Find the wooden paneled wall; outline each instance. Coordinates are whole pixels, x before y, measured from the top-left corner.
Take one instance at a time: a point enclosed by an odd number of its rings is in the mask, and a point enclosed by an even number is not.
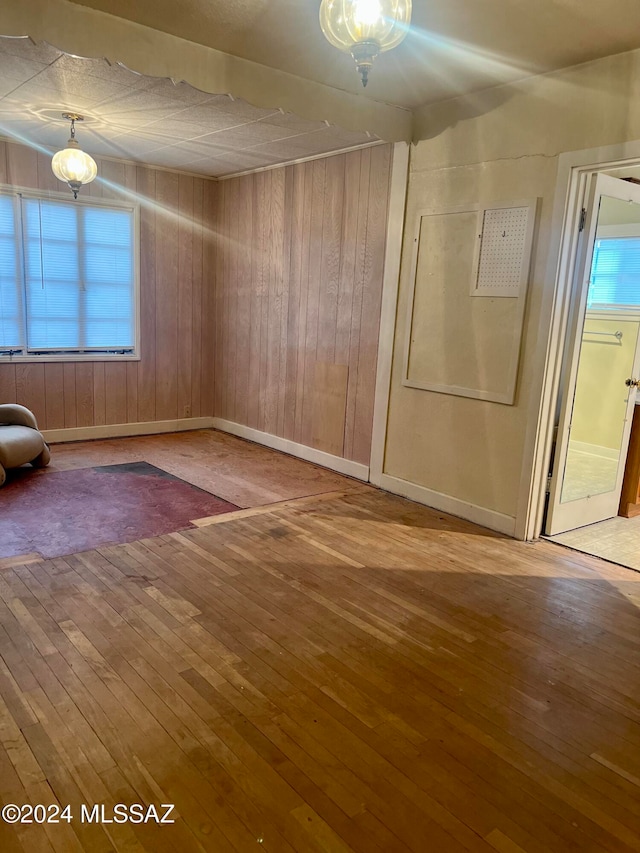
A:
[[[18,402],[34,410],[41,428],[52,429],[153,421],[213,415],[213,318],[213,255],[212,224],[217,183],[158,169],[98,159],[99,179],[81,190],[81,197],[135,198],[141,202],[140,230],[141,326],[141,360],[136,362],[98,362],[7,364],[0,359],[0,402]],[[49,156],[17,144],[0,142],[0,179],[2,183],[46,190],[64,191],[64,186],[52,175]]]
[[[215,313],[215,416],[363,463],[369,463],[392,147],[384,145],[223,181],[218,184]]]
[[[385,145],[218,182],[141,166],[98,159],[100,179],[81,190],[83,197],[133,197],[140,200],[141,358],[140,362],[6,363],[0,360],[0,402],[20,402],[34,411],[42,428],[52,429],[216,416],[363,463],[369,462],[392,146]],[[58,191],[64,189],[50,171],[50,157],[14,143],[0,142],[0,183]]]

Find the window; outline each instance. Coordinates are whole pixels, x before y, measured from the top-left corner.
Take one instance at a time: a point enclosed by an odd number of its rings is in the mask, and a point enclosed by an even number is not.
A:
[[[0,359],[72,359],[135,358],[137,347],[136,211],[134,207],[111,203],[81,202],[38,197],[27,192],[16,194],[0,193]]]
[[[640,309],[640,237],[610,237],[597,239],[595,243],[588,298],[588,309],[594,310],[629,309]]]

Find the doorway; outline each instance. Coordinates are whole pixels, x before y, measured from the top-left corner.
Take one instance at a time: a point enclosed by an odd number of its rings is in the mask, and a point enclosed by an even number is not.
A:
[[[618,518],[623,483],[628,493],[629,468],[626,463],[639,381],[640,361],[640,182],[631,175],[617,177],[612,174],[593,172],[586,183],[580,233],[577,244],[570,314],[562,368],[560,401],[556,411],[556,435],[543,531],[553,540],[640,570],[640,519]]]

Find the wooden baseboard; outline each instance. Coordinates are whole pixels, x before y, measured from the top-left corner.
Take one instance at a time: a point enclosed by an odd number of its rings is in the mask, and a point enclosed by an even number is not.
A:
[[[41,431],[48,444],[77,441],[156,434],[203,429],[213,427],[213,417],[200,417],[198,418],[178,419],[158,421],[102,425],[86,427],[46,430]]]
[[[621,505],[619,509],[618,515],[627,518],[632,518],[636,517],[640,515],[640,503],[627,503],[626,506]]]
[[[472,522],[482,526],[513,537],[515,532],[515,518],[489,509],[472,504],[451,496],[443,494],[419,485],[382,473],[378,485],[383,489],[426,505],[433,508]]]
[[[264,432],[243,425],[220,418],[213,418],[213,428],[241,437],[319,465],[366,482],[369,478],[369,466],[346,459]]]

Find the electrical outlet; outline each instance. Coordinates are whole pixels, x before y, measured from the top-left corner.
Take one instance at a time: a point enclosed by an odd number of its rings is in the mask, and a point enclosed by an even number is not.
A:
[[[187,418],[191,417],[191,406],[187,404],[184,408],[184,417]]]

